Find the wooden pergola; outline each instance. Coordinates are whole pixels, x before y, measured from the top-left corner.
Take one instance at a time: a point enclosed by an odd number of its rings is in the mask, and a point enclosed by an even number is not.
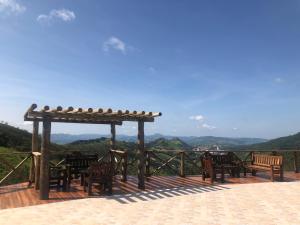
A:
[[[70,123],[93,124],[106,124],[111,126],[111,149],[115,149],[116,133],[116,125],[122,125],[123,121],[129,121],[138,122],[138,188],[145,189],[145,159],[144,136],[144,122],[154,122],[154,118],[163,115],[160,113],[153,113],[153,112],[121,110],[114,111],[111,109],[94,109],[90,108],[86,109],[69,107],[64,109],[60,106],[53,108],[46,106],[37,111],[37,104],[32,104],[26,112],[24,116],[24,121],[33,121],[32,144],[32,151],[33,155],[37,155],[41,158],[35,164],[35,171],[31,171],[31,177],[34,173],[35,179],[35,188],[40,190],[40,199],[45,200],[49,198],[49,163],[51,127],[51,123],[55,122]],[[42,122],[41,151],[38,148],[38,138],[39,122]]]

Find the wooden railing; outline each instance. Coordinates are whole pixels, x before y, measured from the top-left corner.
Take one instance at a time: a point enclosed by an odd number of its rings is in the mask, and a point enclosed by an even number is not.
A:
[[[127,151],[119,150],[110,150],[111,161],[113,165],[114,169],[114,175],[119,174],[121,175],[121,181],[127,181],[127,165],[128,155]]]
[[[158,149],[156,150],[146,150],[145,153],[146,162],[145,175],[148,177],[159,173],[166,169],[173,172],[173,173],[182,177],[193,174],[201,174],[202,170],[200,160],[200,156],[208,151],[201,150],[200,151],[190,150],[174,150]],[[209,150],[209,152],[235,152],[243,161],[251,158],[254,152],[267,153],[275,155],[288,153],[293,158],[285,159],[288,160],[293,160],[294,171],[297,173],[299,172],[300,161],[299,153],[300,155],[300,149],[295,150],[285,149],[281,150],[231,150],[225,151],[213,150]],[[194,170],[193,172],[187,171],[187,167]]]
[[[197,173],[201,173],[200,156],[197,152],[193,151],[171,150],[165,150],[161,149],[159,150],[147,150],[145,154],[146,154],[146,173],[145,173],[147,177],[157,174],[163,170],[163,169],[167,168],[175,174],[185,178],[187,172],[186,169],[186,165],[190,163],[190,168],[196,169]]]
[[[5,168],[0,169],[3,170],[5,173],[6,174],[2,177],[0,177],[0,185],[3,185],[5,181],[6,181],[13,175],[15,175],[17,170],[28,160],[32,158],[32,156],[31,152],[13,152],[9,153],[0,153],[0,165],[4,166]],[[15,156],[17,155],[22,156],[20,155],[25,155],[25,157],[22,157],[21,161],[20,161],[15,165],[10,162],[6,158],[8,157]],[[27,176],[26,181],[30,179]],[[16,175],[23,175],[20,173]]]
[[[207,151],[175,150],[155,149],[157,150],[145,150],[145,175],[148,177],[159,174],[163,175],[166,170],[169,172],[164,174],[172,174],[184,177],[187,175],[197,174],[201,174],[202,170],[200,160],[200,156]],[[0,153],[0,172],[2,169],[2,177],[0,177],[0,185],[2,185],[8,181],[10,177],[15,175],[18,176],[20,168],[26,164],[28,171],[22,170],[21,176],[24,181],[34,182],[37,189],[39,185],[39,170],[34,170],[35,167],[39,168],[40,154],[39,152],[12,152],[10,153]],[[99,158],[99,162],[107,156],[113,164],[115,174],[120,174],[123,182],[127,180],[128,167],[131,166],[133,170],[131,174],[135,174],[137,157],[134,153],[130,154],[130,159],[128,156],[128,152],[119,150],[110,150],[103,157]],[[300,150],[296,150],[261,150],[223,151],[224,152],[234,152],[244,160],[250,157],[255,152],[260,152],[274,154],[288,154],[287,160],[294,160],[288,164],[293,164],[293,169],[297,174],[299,171],[300,161],[299,153],[300,155]],[[63,164],[64,161],[63,157],[58,157],[52,164],[57,166]],[[19,155],[19,161],[14,160],[14,163],[7,159],[7,154],[11,157]],[[30,173],[28,173],[29,165],[25,163],[32,158]],[[66,153],[57,154],[62,156]],[[209,152],[217,152],[212,150]],[[25,181],[23,178],[27,176]]]

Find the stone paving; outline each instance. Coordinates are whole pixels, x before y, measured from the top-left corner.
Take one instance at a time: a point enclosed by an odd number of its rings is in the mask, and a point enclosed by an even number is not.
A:
[[[232,185],[228,184],[215,186],[211,188],[201,187],[178,188],[159,190],[148,192],[124,195],[116,195],[108,197],[98,198],[89,198],[27,207],[1,210],[0,213],[0,225],[13,224],[36,224],[40,225],[47,224],[81,224],[90,225],[122,224],[130,225],[134,224],[139,225],[147,224],[156,225],[175,224],[182,225],[199,224],[220,225],[233,224],[244,225],[251,224],[255,225],[260,224],[274,225],[281,224],[300,224],[300,182],[270,182],[266,183]]]

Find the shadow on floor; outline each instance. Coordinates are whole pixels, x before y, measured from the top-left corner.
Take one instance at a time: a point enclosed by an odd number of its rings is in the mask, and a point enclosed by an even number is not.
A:
[[[197,194],[207,192],[211,192],[229,189],[231,188],[219,185],[215,185],[213,186],[197,186],[181,187],[169,188],[153,190],[138,192],[136,193],[124,194],[108,196],[104,196],[101,198],[104,198],[118,201],[120,203],[125,204],[132,203],[140,201],[144,201],[155,200],[172,197],[190,195]]]

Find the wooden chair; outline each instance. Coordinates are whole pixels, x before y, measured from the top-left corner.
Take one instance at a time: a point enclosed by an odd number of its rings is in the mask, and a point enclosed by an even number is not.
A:
[[[213,183],[217,176],[217,174],[221,174],[221,182],[224,183],[224,167],[221,165],[219,165],[215,164],[210,154],[205,153],[204,156],[201,157],[202,171],[202,178],[204,182],[206,178],[210,177],[211,179],[211,183]]]
[[[106,188],[110,194],[112,194],[112,190],[113,170],[112,163],[110,162],[102,162],[100,163],[94,163],[89,167],[87,172],[85,176],[84,177],[84,191],[87,192],[86,188],[88,188],[88,196],[91,196],[92,192],[92,185],[95,183],[100,184],[100,185],[105,192]]]
[[[220,152],[222,153],[217,152],[212,154],[211,154],[213,162],[217,165],[222,165],[224,168],[224,173],[227,173],[231,175],[231,177],[240,177],[240,171],[243,166],[243,162],[242,161],[237,155],[232,152]]]
[[[61,186],[64,192],[67,188],[67,170],[60,166],[50,166],[49,169],[49,188],[55,185],[58,190]]]
[[[95,154],[90,155],[86,155],[75,153],[77,154],[72,153],[74,154],[68,155],[66,157],[65,164],[67,169],[68,185],[70,185],[72,179],[77,178],[78,178],[82,171],[82,170],[86,170],[91,164],[97,162],[98,160],[98,156]]]

